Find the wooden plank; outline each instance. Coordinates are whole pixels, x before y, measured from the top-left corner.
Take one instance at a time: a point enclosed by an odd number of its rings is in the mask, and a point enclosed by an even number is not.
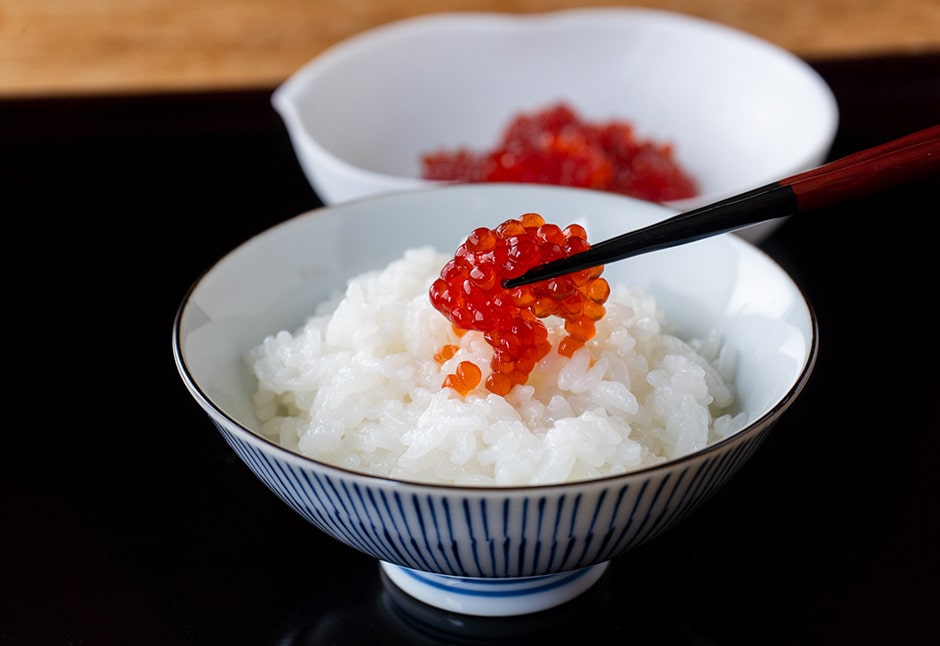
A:
[[[370,27],[424,13],[467,10],[527,13],[582,6],[623,6],[634,4],[591,1],[515,0],[472,2],[465,0],[53,0],[0,0],[0,95],[42,95],[62,93],[140,92],[275,86],[311,58],[333,44]],[[720,22],[760,36],[810,60],[876,54],[920,53],[940,50],[940,2],[934,0],[718,0],[650,0],[641,6],[672,10]]]

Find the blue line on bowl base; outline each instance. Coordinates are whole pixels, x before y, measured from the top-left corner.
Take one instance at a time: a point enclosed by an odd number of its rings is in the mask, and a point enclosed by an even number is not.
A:
[[[420,571],[381,561],[380,566],[390,581],[409,595],[431,606],[457,613],[484,616],[507,616],[527,614],[551,608],[571,600],[591,588],[603,575],[610,563],[605,562],[576,570],[540,576],[513,578],[479,578],[450,576]]]

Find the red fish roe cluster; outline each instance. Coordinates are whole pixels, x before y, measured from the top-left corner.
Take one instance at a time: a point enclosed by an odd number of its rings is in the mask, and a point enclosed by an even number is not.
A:
[[[543,110],[516,116],[510,123],[498,145],[491,151],[479,153],[463,148],[430,152],[422,156],[422,177],[426,179],[471,182],[515,182],[564,185],[610,191],[657,202],[687,198],[697,195],[697,185],[674,159],[672,146],[635,139],[631,124],[614,120],[601,124],[583,121],[569,105],[558,103]]]
[[[597,334],[595,323],[605,315],[605,304],[610,292],[608,282],[600,277],[602,266],[510,289],[502,287],[503,280],[520,276],[534,266],[586,250],[590,247],[583,227],[574,223],[563,229],[547,222],[538,213],[527,213],[516,219],[509,219],[494,229],[482,227],[473,230],[429,289],[431,304],[447,318],[459,335],[471,330],[482,332],[486,341],[494,350],[485,386],[490,392],[504,396],[516,385],[525,383],[535,366],[551,349],[546,326],[540,319],[555,315],[563,318],[566,335],[559,343],[558,352],[569,357]],[[471,362],[463,361],[442,385],[465,395],[478,386],[482,378],[482,370]],[[435,358],[442,363],[455,355],[458,347],[450,345],[440,349]]]

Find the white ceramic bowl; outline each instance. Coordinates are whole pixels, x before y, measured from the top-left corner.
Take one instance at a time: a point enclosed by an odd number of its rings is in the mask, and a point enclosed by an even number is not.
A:
[[[624,120],[634,125],[637,136],[674,144],[676,160],[699,182],[699,196],[668,203],[676,209],[686,209],[774,181],[824,162],[836,132],[839,110],[830,88],[810,66],[785,50],[749,34],[719,24],[676,13],[637,8],[569,9],[545,14],[454,13],[434,14],[394,22],[359,34],[328,49],[301,68],[275,91],[271,100],[284,121],[301,166],[319,197],[327,204],[392,190],[427,186],[420,176],[421,155],[432,150],[464,146],[483,151],[495,146],[512,117],[563,99],[589,121]],[[745,230],[753,241],[774,227],[765,223]]]
[[[503,615],[538,611],[563,602],[586,590],[601,575],[610,560],[650,540],[687,516],[721,487],[755,451],[773,425],[794,401],[811,375],[817,351],[816,318],[796,284],[771,258],[737,236],[726,234],[608,265],[604,275],[610,282],[649,289],[682,334],[700,336],[715,328],[738,353],[737,396],[750,421],[744,429],[691,455],[623,475],[567,484],[499,488],[447,486],[390,480],[334,467],[285,449],[260,435],[251,397],[257,385],[242,355],[271,333],[298,328],[318,303],[356,274],[384,267],[410,247],[429,244],[449,254],[474,227],[495,225],[529,211],[541,212],[550,223],[582,223],[595,242],[663,218],[665,207],[609,193],[544,185],[476,184],[397,192],[325,207],[303,214],[251,238],[207,270],[184,297],[173,328],[173,350],[179,373],[188,390],[245,464],[293,509],[325,533],[379,560],[392,581],[417,599],[451,611],[481,615]]]

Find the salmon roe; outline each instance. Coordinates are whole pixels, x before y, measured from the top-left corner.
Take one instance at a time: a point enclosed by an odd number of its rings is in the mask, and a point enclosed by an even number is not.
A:
[[[549,316],[563,318],[566,335],[559,343],[558,352],[569,357],[596,335],[596,324],[605,314],[605,303],[611,290],[602,277],[603,265],[550,279],[509,289],[502,287],[505,279],[517,277],[537,265],[584,251],[590,247],[583,227],[574,223],[564,229],[546,222],[539,213],[527,213],[516,219],[507,220],[494,229],[478,228],[470,233],[430,287],[429,294],[431,304],[449,320],[459,335],[471,330],[480,331],[494,351],[485,387],[492,393],[506,396],[514,385],[525,384],[535,366],[551,349],[547,328],[541,320]],[[478,386],[483,372],[470,361],[459,362],[454,374],[448,375],[442,385],[465,395]],[[447,344],[434,356],[441,364],[456,355],[457,346]]]
[[[423,179],[474,182],[516,182],[563,185],[603,190],[657,202],[693,197],[698,191],[696,184],[674,159],[672,146],[636,139],[631,124],[615,120],[603,124],[583,121],[566,103],[557,103],[540,111],[518,115],[511,121],[498,145],[490,151],[480,153],[464,148],[428,152],[421,157]]]

